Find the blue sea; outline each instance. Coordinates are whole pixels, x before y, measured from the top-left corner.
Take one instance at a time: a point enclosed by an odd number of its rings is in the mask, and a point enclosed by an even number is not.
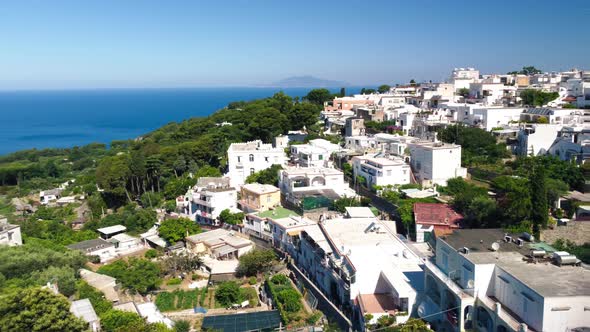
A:
[[[310,88],[188,88],[186,89],[114,89],[55,91],[8,91],[0,92],[0,155],[24,149],[81,146],[92,142],[109,143],[114,140],[134,138],[174,121],[178,122],[189,118],[206,116],[226,106],[231,101],[250,100],[268,97],[281,90],[292,96],[305,96]],[[340,89],[330,89],[336,93]],[[348,89],[347,93],[355,92]]]

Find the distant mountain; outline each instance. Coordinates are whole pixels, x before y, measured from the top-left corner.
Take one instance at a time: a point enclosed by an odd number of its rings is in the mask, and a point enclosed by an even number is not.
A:
[[[308,76],[295,76],[283,79],[279,81],[272,83],[271,86],[289,88],[312,88],[335,87],[339,87],[350,86],[350,84],[346,82],[342,81],[330,80],[322,79],[315,77],[307,75]]]

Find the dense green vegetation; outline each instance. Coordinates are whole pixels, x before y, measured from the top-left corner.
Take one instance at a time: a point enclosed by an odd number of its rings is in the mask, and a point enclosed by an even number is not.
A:
[[[246,178],[246,183],[253,183],[268,184],[278,186],[279,180],[279,172],[283,167],[280,165],[272,165],[271,167],[254,173],[250,175]]]
[[[556,92],[544,92],[539,90],[531,89],[527,89],[519,93],[523,105],[538,106],[542,106],[558,98],[559,94]]]
[[[2,298],[0,302],[0,329],[3,331],[40,331],[59,332],[64,331],[81,332],[87,330],[87,324],[82,320],[77,318],[69,312],[70,304],[66,298],[60,295],[55,295],[48,290],[44,290],[32,288],[30,289],[23,289]]]
[[[97,272],[108,275],[115,278],[120,282],[122,286],[133,292],[137,292],[146,295],[149,291],[157,289],[161,282],[161,269],[156,263],[143,259],[131,258],[128,262],[124,260],[118,260],[112,263],[100,267]]]
[[[276,256],[275,252],[271,249],[255,249],[239,257],[239,264],[237,270],[237,274],[245,276],[255,276],[261,273],[267,272],[277,263]]]
[[[158,293],[157,297],[155,302],[157,307],[163,312],[168,311],[180,310],[189,309],[199,306],[199,299],[201,295],[202,291],[198,289],[186,291],[182,290],[176,290],[172,292],[164,292]]]
[[[185,238],[186,236],[196,234],[201,231],[200,226],[193,221],[186,218],[179,218],[175,219],[168,219],[163,221],[160,226],[159,231],[159,235],[163,238],[169,243],[173,244]]]
[[[482,164],[486,164],[498,162],[501,158],[506,158],[510,156],[505,144],[498,144],[494,136],[490,133],[478,128],[469,127],[464,125],[453,125],[438,130],[438,138],[444,142],[461,145],[462,149],[462,165],[467,166]]]

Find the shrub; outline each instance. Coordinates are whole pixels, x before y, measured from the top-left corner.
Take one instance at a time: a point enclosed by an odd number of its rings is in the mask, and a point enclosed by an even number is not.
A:
[[[191,276],[191,280],[199,280],[200,278],[198,274],[192,274]]]
[[[145,253],[144,257],[148,259],[152,259],[157,257],[158,255],[158,254],[157,250],[153,249],[150,249]]]
[[[255,288],[249,287],[242,287],[244,288],[240,288],[240,301],[243,301],[248,300],[250,307],[254,307],[258,306],[258,296]]]
[[[171,285],[169,286],[176,285],[180,285],[182,281],[182,279],[178,278],[173,278],[167,281],[167,285]]]
[[[180,321],[175,321],[174,327],[174,331],[177,332],[189,332],[191,328],[191,325],[189,321],[183,320],[178,320]]]
[[[215,291],[215,297],[216,301],[224,305],[224,306],[228,306],[232,304],[237,303],[239,299],[240,291],[239,285],[233,281],[228,281],[220,284]]]
[[[271,278],[271,282],[276,285],[285,285],[289,284],[289,281],[287,277],[283,274],[276,274]]]
[[[167,311],[171,311],[175,310],[175,294],[173,293],[166,292],[162,292],[157,295],[155,303],[159,310],[163,312]]]
[[[257,281],[256,277],[253,276],[249,278],[248,282],[250,285],[254,285],[258,282]]]
[[[314,325],[319,321],[322,316],[323,315],[321,311],[317,310],[316,309],[313,313],[306,318],[306,323],[310,325]]]
[[[296,312],[300,310],[302,306],[300,299],[301,299],[301,295],[294,289],[290,288],[278,292],[277,296],[277,300],[283,304],[285,311],[292,312]]]

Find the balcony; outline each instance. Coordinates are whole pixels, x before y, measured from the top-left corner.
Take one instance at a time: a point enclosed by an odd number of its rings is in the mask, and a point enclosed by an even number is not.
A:
[[[502,321],[512,329],[519,332],[520,325],[525,322],[521,320],[518,316],[502,305],[500,310],[500,314],[498,316]],[[483,306],[487,308],[491,312],[495,312],[496,303],[499,302],[496,298],[487,296],[488,295],[478,296],[478,299]],[[534,332],[536,331],[527,326],[527,331]]]
[[[440,270],[438,266],[429,260],[426,260],[425,263],[427,270],[438,279],[452,292],[456,295],[462,300],[474,299],[474,297],[456,283],[453,279],[448,276],[442,271]]]

